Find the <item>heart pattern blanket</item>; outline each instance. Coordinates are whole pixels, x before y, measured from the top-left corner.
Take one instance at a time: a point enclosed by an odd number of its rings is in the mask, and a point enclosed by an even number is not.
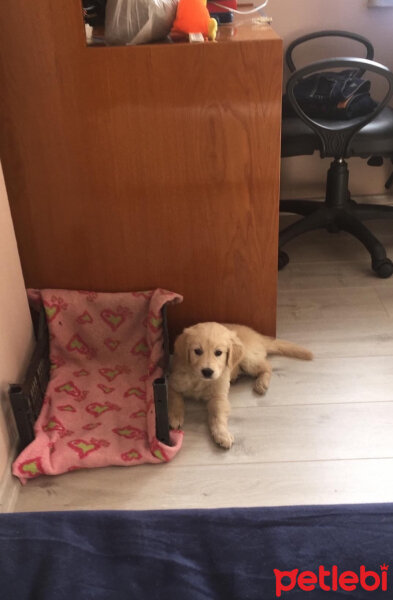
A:
[[[161,310],[164,304],[181,302],[182,297],[166,290],[158,289],[153,291],[118,293],[103,293],[62,290],[32,290],[29,294],[34,303],[44,305],[49,329],[51,375],[41,411],[35,425],[35,440],[23,450],[14,463],[13,472],[23,483],[42,474],[54,475],[77,469],[115,465],[129,466],[144,463],[158,463],[171,460],[182,446],[182,432],[171,432],[171,446],[167,446],[156,439],[153,381],[163,374],[163,324]]]

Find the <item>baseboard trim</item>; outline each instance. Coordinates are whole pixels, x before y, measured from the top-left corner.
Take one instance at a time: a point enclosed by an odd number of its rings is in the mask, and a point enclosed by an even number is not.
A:
[[[13,512],[16,505],[21,485],[17,478],[12,475],[12,465],[17,453],[16,445],[10,452],[10,456],[1,481],[0,482],[0,513],[8,513]]]
[[[393,194],[389,192],[371,195],[362,195],[358,194],[350,196],[356,201],[373,204],[380,204],[393,205]],[[298,194],[295,196],[287,196],[283,195],[281,199],[284,200],[305,200],[318,201],[323,202],[325,197],[319,196],[302,196]]]

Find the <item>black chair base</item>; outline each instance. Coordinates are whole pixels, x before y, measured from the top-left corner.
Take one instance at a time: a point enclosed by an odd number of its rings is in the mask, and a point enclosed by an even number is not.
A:
[[[289,256],[281,249],[284,245],[294,238],[306,232],[319,229],[326,229],[331,232],[346,231],[354,236],[366,247],[371,257],[371,265],[376,275],[382,278],[390,277],[393,273],[393,264],[386,254],[385,248],[380,242],[362,222],[364,219],[393,218],[393,207],[389,206],[366,204],[358,204],[350,198],[348,187],[348,169],[344,160],[339,159],[332,162],[328,174],[326,197],[325,202],[321,202],[301,200],[285,200],[280,202],[280,211],[303,215],[303,218],[282,230],[279,237],[279,263],[278,268],[282,269],[289,261]]]

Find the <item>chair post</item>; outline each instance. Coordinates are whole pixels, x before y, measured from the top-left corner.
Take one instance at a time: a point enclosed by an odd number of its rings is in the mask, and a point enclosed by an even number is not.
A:
[[[326,193],[326,205],[330,207],[339,208],[345,207],[348,201],[349,194],[348,189],[349,172],[346,161],[342,158],[336,159],[331,164],[327,174]]]

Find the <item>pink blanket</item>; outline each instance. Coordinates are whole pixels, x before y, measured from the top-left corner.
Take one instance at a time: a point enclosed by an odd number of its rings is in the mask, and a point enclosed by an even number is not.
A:
[[[171,446],[164,445],[155,437],[155,411],[152,382],[162,375],[163,335],[161,309],[164,304],[180,302],[182,296],[159,289],[154,291],[122,293],[102,293],[60,290],[33,291],[37,300],[44,303],[50,335],[50,356],[52,372],[41,412],[35,424],[36,439],[23,450],[13,465],[13,472],[22,482],[43,474],[58,474],[82,468],[115,465],[129,466],[147,462],[156,463],[172,459],[181,447],[182,433],[171,432]]]

